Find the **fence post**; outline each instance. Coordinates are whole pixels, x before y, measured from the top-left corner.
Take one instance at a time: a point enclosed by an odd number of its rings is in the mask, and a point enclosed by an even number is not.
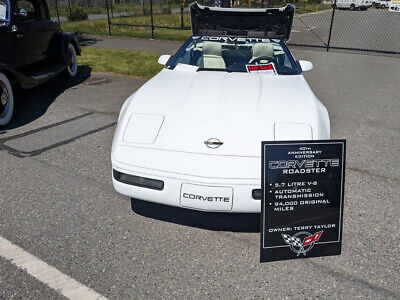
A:
[[[336,7],[336,1],[338,0],[335,0],[333,5],[332,12],[330,28],[329,33],[327,47],[327,52],[329,51],[331,39],[332,33],[333,24],[334,18]]]
[[[111,14],[112,19],[114,17],[113,12],[113,0],[111,0],[110,2]]]
[[[184,3],[182,0],[181,3],[180,11],[181,17],[181,29],[185,28],[184,27],[184,23],[183,12],[183,7]]]
[[[109,32],[109,36],[112,36],[111,28],[111,24],[109,11],[109,7],[108,0],[106,0],[106,5],[107,15],[107,19]]]
[[[59,25],[60,25],[60,19],[58,7],[58,0],[55,0],[55,3],[56,13]]]
[[[151,39],[154,39],[154,27],[153,12],[153,2],[154,1],[150,0],[150,5],[151,21]]]
[[[70,15],[71,17],[72,14],[71,1],[72,0],[68,0],[69,9]]]

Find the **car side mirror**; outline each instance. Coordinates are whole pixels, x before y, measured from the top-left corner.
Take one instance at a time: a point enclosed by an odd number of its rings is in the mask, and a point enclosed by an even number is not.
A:
[[[303,72],[308,71],[313,69],[313,65],[310,61],[300,60],[299,59],[298,64]]]
[[[169,59],[170,59],[171,55],[161,55],[158,60],[158,62],[160,65],[164,65],[165,66]]]

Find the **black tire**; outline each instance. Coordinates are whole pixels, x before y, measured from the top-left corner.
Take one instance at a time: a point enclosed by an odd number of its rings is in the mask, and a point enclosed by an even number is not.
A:
[[[7,77],[4,73],[0,73],[0,126],[4,126],[8,124],[11,120],[13,115],[14,107],[14,101],[13,90],[10,82]]]
[[[66,72],[67,76],[73,78],[77,75],[78,67],[76,50],[73,44],[71,43],[68,44],[67,55],[67,67]]]
[[[355,5],[353,4],[350,5],[350,10],[353,11],[355,10]]]
[[[381,9],[384,9],[385,7],[385,5],[383,4],[381,4]]]

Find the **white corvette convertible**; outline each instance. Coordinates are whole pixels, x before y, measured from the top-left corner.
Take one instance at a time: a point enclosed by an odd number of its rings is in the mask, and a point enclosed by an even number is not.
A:
[[[207,211],[234,212],[260,212],[261,160],[261,141],[330,139],[329,115],[323,104],[316,98],[301,72],[312,69],[312,63],[305,61],[296,61],[284,43],[289,37],[295,8],[291,5],[275,9],[229,9],[204,7],[195,3],[190,7],[193,35],[173,57],[162,55],[158,61],[166,67],[126,100],[121,110],[112,146],[113,185],[118,192],[129,197],[174,206]]]

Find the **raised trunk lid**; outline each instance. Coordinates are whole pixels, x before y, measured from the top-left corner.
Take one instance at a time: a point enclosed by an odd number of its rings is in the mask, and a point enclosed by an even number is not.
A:
[[[294,14],[295,8],[292,3],[280,8],[245,9],[229,8],[221,8],[202,6],[195,2],[190,5],[191,23],[193,35],[209,35],[213,36],[220,35],[257,37],[274,38],[278,39],[289,40]]]

